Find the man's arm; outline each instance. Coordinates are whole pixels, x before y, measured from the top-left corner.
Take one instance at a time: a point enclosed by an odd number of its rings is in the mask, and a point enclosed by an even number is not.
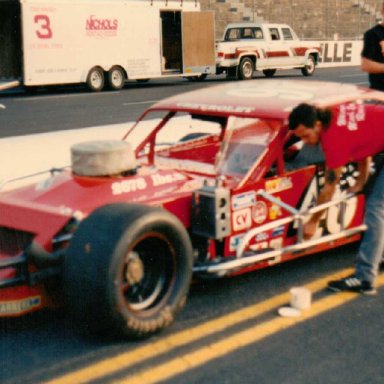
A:
[[[325,183],[319,194],[317,201],[317,205],[319,205],[330,201],[332,198],[336,189],[336,187],[339,182],[342,171],[342,167],[338,167],[340,168],[327,169],[325,175]],[[304,227],[304,238],[307,239],[313,237],[316,231],[318,223],[324,211],[322,210],[314,213]]]
[[[363,72],[365,72],[373,74],[377,74],[384,73],[384,63],[380,63],[369,59],[365,57],[361,57],[361,65],[360,67]]]

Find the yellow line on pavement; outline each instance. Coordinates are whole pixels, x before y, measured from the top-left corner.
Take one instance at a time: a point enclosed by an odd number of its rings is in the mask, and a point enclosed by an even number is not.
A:
[[[154,366],[147,370],[142,372],[114,382],[116,384],[153,384],[161,382],[205,364],[244,347],[248,346],[273,334],[298,324],[342,305],[356,298],[360,294],[349,292],[342,292],[344,293],[333,294],[319,300],[312,305],[310,310],[306,311],[299,317],[286,318],[278,317],[270,321],[265,322],[232,335],[216,342],[180,356],[160,365]],[[379,277],[379,285],[384,285],[384,276]]]
[[[134,365],[169,352],[177,348],[202,339],[208,336],[222,331],[228,328],[259,316],[271,310],[289,302],[289,294],[286,292],[261,302],[238,310],[206,322],[194,327],[181,331],[157,341],[151,343],[137,348],[132,351],[122,353],[118,355],[87,366],[76,371],[71,372],[62,376],[46,382],[45,384],[78,384],[91,382],[93,380],[102,378],[128,368]],[[309,283],[306,287],[314,293],[326,287],[327,280],[336,279],[352,272],[352,269],[345,269]],[[283,319],[285,323],[287,319]]]

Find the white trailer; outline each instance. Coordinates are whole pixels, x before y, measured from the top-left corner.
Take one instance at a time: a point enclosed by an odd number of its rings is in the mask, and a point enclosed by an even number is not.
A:
[[[27,87],[60,84],[85,83],[92,91],[101,91],[106,84],[113,89],[119,89],[123,87],[126,80],[145,81],[152,78],[180,76],[194,80],[203,79],[209,74],[215,74],[215,46],[214,13],[200,11],[200,5],[197,1],[137,0],[0,0],[0,80],[15,84],[15,80]]]

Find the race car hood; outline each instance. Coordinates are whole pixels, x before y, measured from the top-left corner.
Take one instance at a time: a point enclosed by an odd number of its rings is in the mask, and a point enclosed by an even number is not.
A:
[[[74,175],[67,171],[29,186],[0,193],[0,227],[17,230],[34,234],[37,242],[44,246],[69,221],[71,217],[84,218],[95,209],[106,204],[124,202],[162,206],[171,211],[177,211],[177,215],[186,225],[189,221],[190,202],[192,191],[202,185],[202,180],[195,179],[180,172],[167,170],[159,171],[141,170],[138,174],[126,177],[81,177]]]

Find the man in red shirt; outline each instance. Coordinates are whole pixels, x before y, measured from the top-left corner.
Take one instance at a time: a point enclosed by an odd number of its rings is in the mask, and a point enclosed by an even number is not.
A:
[[[305,144],[315,145],[320,142],[325,155],[326,171],[325,184],[318,197],[317,204],[321,204],[331,200],[339,182],[343,166],[350,162],[358,162],[359,175],[354,186],[350,188],[350,192],[358,192],[362,190],[368,178],[371,157],[384,151],[384,129],[383,125],[384,105],[380,104],[358,103],[351,102],[340,105],[332,110],[328,109],[320,109],[305,103],[299,105],[292,110],[289,119],[289,127]],[[378,173],[372,191],[367,200],[365,216],[365,222],[368,228],[361,243],[356,264],[356,272],[352,275],[340,280],[328,282],[328,288],[334,291],[352,291],[367,294],[376,294],[375,281],[379,267],[384,255],[384,170],[380,169]],[[320,211],[312,215],[304,227],[304,238],[309,239],[314,235],[323,212]]]

